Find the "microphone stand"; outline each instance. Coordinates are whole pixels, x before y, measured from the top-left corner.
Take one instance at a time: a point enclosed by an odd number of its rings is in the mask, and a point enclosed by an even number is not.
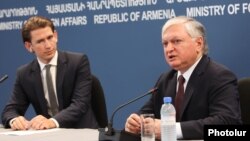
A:
[[[147,93],[137,97],[123,104],[116,108],[112,115],[107,127],[105,128],[100,128],[99,131],[100,132],[99,135],[99,141],[119,141],[121,132],[122,131],[118,131],[113,128],[113,119],[116,112],[122,108],[138,100],[139,99],[144,97],[150,94],[151,94],[157,90],[157,88],[154,88],[152,89],[148,92]]]
[[[0,78],[0,83],[4,82],[8,77],[8,75],[4,75],[4,76]]]

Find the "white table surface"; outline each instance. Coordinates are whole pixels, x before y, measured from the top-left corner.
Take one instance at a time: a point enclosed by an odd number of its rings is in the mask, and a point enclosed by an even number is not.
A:
[[[4,133],[12,131],[13,130],[9,129],[0,128],[0,141],[98,141],[99,135],[99,134],[98,130],[92,129],[65,129],[61,128],[57,130],[49,132],[37,133],[29,135],[19,135],[21,136],[15,135],[5,135]]]

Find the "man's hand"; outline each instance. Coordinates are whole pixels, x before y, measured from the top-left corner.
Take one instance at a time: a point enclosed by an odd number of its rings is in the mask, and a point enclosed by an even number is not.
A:
[[[53,120],[49,119],[48,119],[45,117],[41,115],[39,115],[35,117],[30,121],[29,128],[37,130],[47,129],[56,128],[56,125]]]
[[[139,115],[133,113],[133,114],[130,115],[127,119],[125,126],[125,131],[130,132],[135,134],[139,134],[141,129],[141,121]]]
[[[23,116],[19,116],[19,117],[14,118],[12,122],[10,123],[11,129],[16,130],[28,130],[29,128],[29,121],[24,118]]]
[[[155,119],[155,138],[159,140],[161,139],[161,120],[159,119]]]

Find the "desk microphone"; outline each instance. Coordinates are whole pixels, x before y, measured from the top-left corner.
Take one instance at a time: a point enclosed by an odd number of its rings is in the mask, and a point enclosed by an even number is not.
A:
[[[104,130],[103,128],[99,129],[99,141],[119,141],[120,136],[120,132],[115,131],[115,129],[113,127],[113,119],[116,112],[122,108],[142,98],[150,94],[152,94],[158,90],[158,88],[154,88],[152,89],[146,93],[131,100],[123,104],[116,108],[112,115],[107,127]]]
[[[0,78],[0,83],[1,83],[7,79],[8,77],[8,75],[4,75],[4,76]]]

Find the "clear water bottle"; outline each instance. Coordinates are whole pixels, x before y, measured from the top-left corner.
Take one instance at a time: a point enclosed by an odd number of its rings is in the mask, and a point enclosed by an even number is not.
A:
[[[176,112],[175,108],[172,104],[172,98],[170,97],[164,97],[163,102],[164,100],[164,104],[162,105],[160,113],[161,113],[161,141],[175,141],[177,140],[176,131]]]

